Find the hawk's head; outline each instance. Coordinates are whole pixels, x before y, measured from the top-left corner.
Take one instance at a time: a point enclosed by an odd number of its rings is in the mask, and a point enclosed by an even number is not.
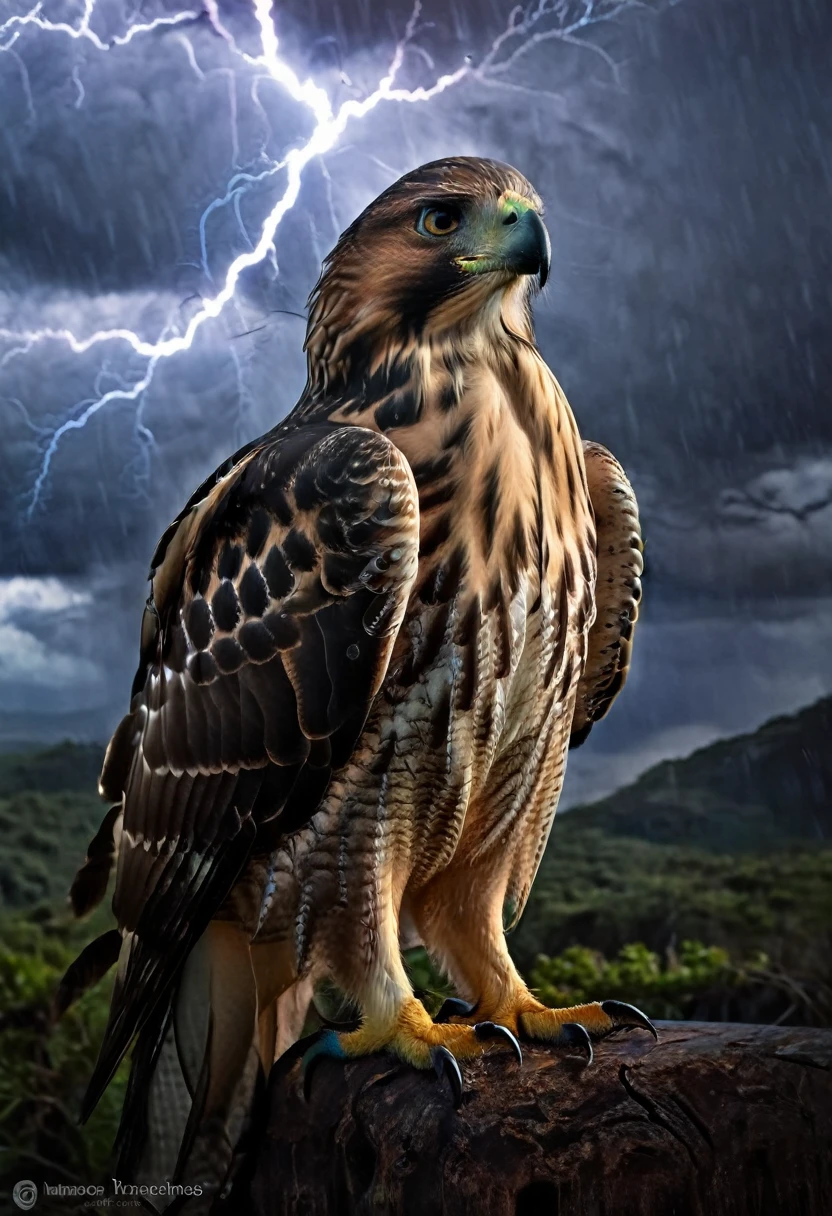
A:
[[[402,177],[373,201],[345,232],[325,262],[321,278],[312,295],[307,345],[312,363],[324,358],[332,371],[357,343],[364,359],[379,360],[384,344],[401,349],[435,335],[474,328],[488,317],[526,317],[532,288],[545,284],[550,264],[550,242],[541,218],[542,202],[528,181],[509,165],[470,156],[434,161]]]

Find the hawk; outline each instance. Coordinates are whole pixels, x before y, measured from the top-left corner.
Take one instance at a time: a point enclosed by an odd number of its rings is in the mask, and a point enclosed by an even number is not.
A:
[[[516,921],[523,910],[552,825],[569,749],[606,713],[626,678],[640,592],[641,542],[635,494],[619,464],[601,445],[582,442],[565,396],[535,345],[530,304],[550,271],[550,245],[539,196],[519,171],[491,160],[453,157],[422,166],[383,192],[340,237],[309,300],[306,389],[285,421],[232,456],[194,492],[155,550],[131,705],[109,744],[99,785],[111,808],[72,889],[74,909],[85,913],[103,894],[111,860],[116,864],[114,929],[87,949],[68,974],[58,1004],[118,960],[110,1017],[82,1114],[88,1116],[129,1047],[135,1043],[122,1135],[123,1152],[145,1175],[169,1155],[169,1178],[223,1170],[244,1123],[257,1073],[299,1036],[315,983],[332,980],[361,1013],[356,1030],[327,1030],[307,1055],[349,1057],[385,1049],[418,1067],[437,1066],[460,1089],[458,1061],[527,1039],[585,1044],[621,1026],[651,1025],[636,1009],[613,1001],[547,1009],[529,991],[506,950],[504,910]],[[421,941],[461,994],[433,1021],[412,990],[400,946],[404,933]]]

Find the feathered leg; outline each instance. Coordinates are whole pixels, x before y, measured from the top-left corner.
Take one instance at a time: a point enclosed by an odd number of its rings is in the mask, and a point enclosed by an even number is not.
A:
[[[489,1021],[527,1038],[556,1043],[576,1043],[592,1058],[591,1038],[602,1038],[619,1028],[644,1027],[656,1035],[651,1023],[637,1008],[617,1001],[604,1001],[557,1009],[546,1007],[530,992],[510,957],[503,928],[503,910],[510,868],[510,851],[505,851],[506,862],[502,865],[492,857],[475,867],[463,865],[446,869],[413,899],[414,915],[426,948],[452,978],[461,994],[473,1004],[468,1018],[455,1018],[455,1022]]]
[[[490,1023],[467,1025],[434,1023],[421,1002],[415,997],[404,967],[399,947],[399,927],[394,904],[391,899],[386,906],[386,913],[379,918],[369,962],[361,971],[347,960],[332,960],[332,978],[358,1005],[361,1011],[361,1024],[357,1030],[345,1032],[326,1030],[304,1058],[305,1088],[309,1089],[313,1067],[322,1057],[351,1058],[386,1050],[418,1068],[434,1068],[438,1074],[447,1076],[456,1102],[462,1098],[462,1078],[456,1061],[481,1055],[488,1049],[491,1040],[502,1037],[520,1054],[516,1041],[509,1032]]]

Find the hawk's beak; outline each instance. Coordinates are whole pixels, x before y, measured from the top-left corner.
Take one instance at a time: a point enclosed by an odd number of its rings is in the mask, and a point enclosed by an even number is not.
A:
[[[541,289],[545,285],[549,274],[551,258],[551,245],[547,230],[537,212],[530,208],[521,212],[513,209],[508,212],[503,220],[505,235],[503,239],[503,254],[507,268],[518,274],[538,276]]]

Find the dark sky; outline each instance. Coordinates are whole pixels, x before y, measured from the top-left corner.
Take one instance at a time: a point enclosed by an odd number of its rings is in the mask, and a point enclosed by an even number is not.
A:
[[[642,505],[647,544],[645,605],[631,683],[609,720],[573,759],[566,800],[606,789],[650,763],[807,703],[832,688],[832,341],[832,230],[830,225],[832,8],[822,0],[652,0],[648,6],[595,0],[596,22],[565,38],[553,36],[587,10],[586,0],[533,0],[531,26],[488,53],[509,22],[511,0],[426,1],[400,76],[405,86],[428,85],[468,61],[469,76],[428,103],[382,105],[349,125],[332,151],[308,163],[297,202],[277,230],[275,254],[242,276],[233,303],[201,329],[190,351],[155,363],[148,389],[138,400],[112,399],[62,438],[39,482],[53,431],[101,398],[147,379],[148,359],[115,340],[76,353],[63,340],[27,341],[38,328],[71,329],[80,340],[103,328],[129,328],[148,341],[177,332],[221,286],[232,258],[252,247],[287,183],[284,170],[270,173],[207,217],[203,265],[199,218],[237,174],[261,175],[313,132],[311,113],[239,52],[259,53],[252,0],[219,6],[237,50],[203,17],[100,50],[91,39],[17,23],[0,34],[0,363],[0,739],[77,734],[103,738],[127,703],[150,553],[157,536],[197,482],[234,448],[272,425],[291,407],[304,381],[303,320],[279,310],[302,311],[323,256],[356,213],[399,174],[440,155],[465,153],[497,157],[522,169],[546,200],[554,269],[538,311],[539,345],[567,391],[584,435],[609,445],[630,472]],[[407,3],[293,1],[275,10],[285,62],[326,89],[335,104],[373,92],[412,13]],[[91,24],[104,46],[126,31],[137,6],[99,0]],[[39,17],[78,24],[82,4],[47,0]],[[174,6],[139,5],[139,20],[181,11]]]

